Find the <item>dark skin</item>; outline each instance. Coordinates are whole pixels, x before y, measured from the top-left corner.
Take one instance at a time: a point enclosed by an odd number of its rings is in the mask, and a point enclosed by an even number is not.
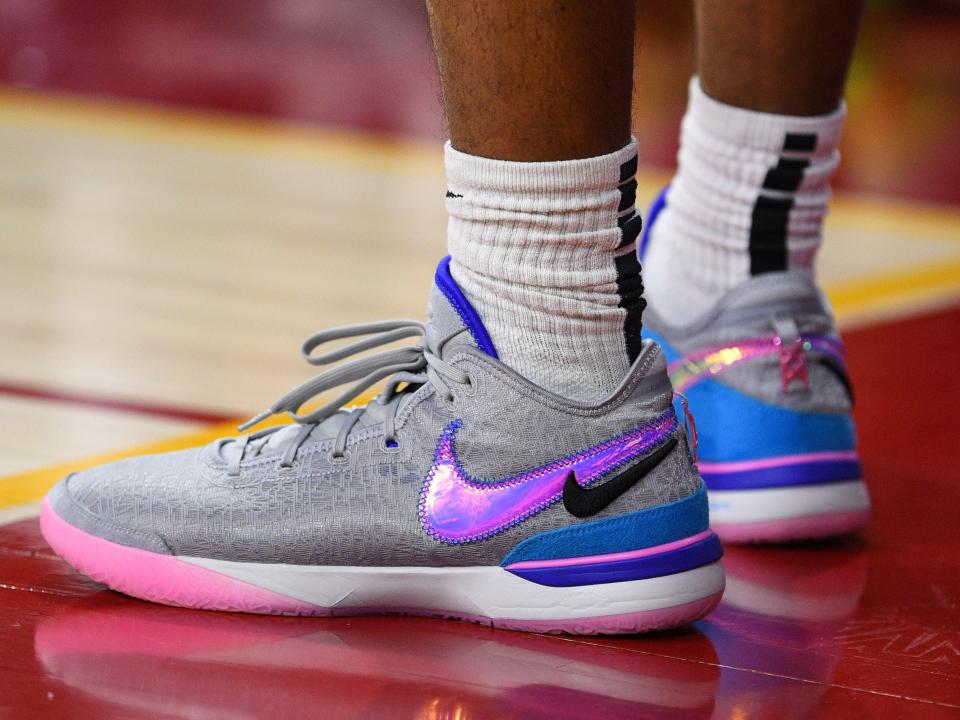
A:
[[[698,72],[703,90],[717,101],[744,108],[783,115],[811,116],[827,114],[836,110],[840,102],[864,7],[861,0],[696,0]]]
[[[630,141],[634,19],[634,0],[486,0],[477,3],[460,0],[427,0],[428,14],[439,67],[450,137],[454,148],[473,155],[515,161],[544,161],[591,157],[619,150]]]
[[[616,151],[629,141],[634,44],[634,0],[426,0],[439,69],[451,141],[456,149],[473,155],[515,161],[546,161],[591,157]],[[726,104],[777,114],[812,116],[834,112],[840,101],[863,10],[863,0],[696,0],[698,72],[706,94]]]

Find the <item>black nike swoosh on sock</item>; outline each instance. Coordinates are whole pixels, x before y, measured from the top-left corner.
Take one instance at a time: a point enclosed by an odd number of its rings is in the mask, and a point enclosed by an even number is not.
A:
[[[588,517],[602,511],[621,495],[642,479],[662,461],[677,444],[677,438],[672,438],[623,472],[597,487],[584,488],[577,481],[575,471],[571,470],[566,479],[562,495],[564,506],[568,512],[577,517]]]

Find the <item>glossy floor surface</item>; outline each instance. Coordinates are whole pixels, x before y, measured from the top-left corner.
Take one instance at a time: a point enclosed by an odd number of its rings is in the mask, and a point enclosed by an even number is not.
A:
[[[48,0],[0,4],[0,229],[0,718],[425,718],[663,718],[960,717],[960,478],[951,451],[960,396],[960,187],[958,141],[960,19],[935,1],[912,10],[891,2],[869,15],[851,86],[844,169],[819,270],[845,332],[865,469],[875,508],[868,532],[846,541],[775,548],[727,548],[728,588],[720,608],[690,629],[642,637],[570,638],[529,635],[448,621],[398,618],[303,619],[217,614],[154,606],[117,595],[77,575],[52,554],[38,533],[35,502],[65,473],[112,457],[198,444],[232,432],[235,424],[311,374],[297,354],[300,339],[323,326],[388,317],[421,317],[433,266],[443,252],[444,212],[435,81],[419,4],[315,1],[241,0],[220,4]],[[647,201],[666,180],[687,67],[664,61],[690,45],[679,4],[655,3],[640,59],[668,69],[648,81],[636,128],[646,155],[638,195]]]

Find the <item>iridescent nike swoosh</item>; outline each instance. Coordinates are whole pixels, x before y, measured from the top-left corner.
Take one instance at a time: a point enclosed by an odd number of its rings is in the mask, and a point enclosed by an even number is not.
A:
[[[561,498],[565,480],[570,471],[574,471],[580,484],[586,486],[662,443],[676,432],[678,425],[674,412],[668,411],[653,422],[572,455],[501,480],[481,481],[473,478],[462,468],[456,452],[455,437],[462,423],[458,419],[449,424],[440,437],[433,465],[427,476],[420,494],[419,514],[422,526],[434,539],[456,544],[482,540],[517,524],[546,508]]]

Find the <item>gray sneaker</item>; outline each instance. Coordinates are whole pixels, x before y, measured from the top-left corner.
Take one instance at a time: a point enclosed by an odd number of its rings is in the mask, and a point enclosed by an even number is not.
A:
[[[161,603],[219,610],[316,615],[399,613],[462,618],[502,627],[545,632],[627,633],[685,624],[706,614],[718,603],[724,584],[719,541],[708,528],[706,495],[672,405],[672,393],[663,354],[649,341],[621,385],[604,401],[591,407],[547,393],[501,363],[482,322],[453,281],[445,259],[438,268],[427,325],[409,320],[333,329],[307,340],[303,352],[311,364],[325,365],[411,336],[420,344],[390,349],[339,364],[288,394],[254,420],[288,411],[297,422],[215,442],[202,448],[117,462],[66,477],[45,499],[41,518],[44,537],[76,569],[124,593]],[[313,396],[346,383],[356,383],[334,401],[309,414],[296,415]],[[363,408],[341,409],[342,405],[385,378],[386,390]],[[313,353],[321,344],[346,338],[361,339],[317,357]]]
[[[686,327],[675,327],[650,304],[645,312],[643,336],[657,342],[665,353],[675,391],[687,398],[699,437],[699,469],[709,491],[712,526],[725,542],[775,542],[827,537],[856,531],[867,523],[870,504],[857,451],[852,409],[853,396],[844,358],[844,351],[827,301],[810,276],[797,270],[760,274],[728,292],[708,314]],[[650,212],[643,249],[649,240],[649,231],[668,197],[663,193]]]

